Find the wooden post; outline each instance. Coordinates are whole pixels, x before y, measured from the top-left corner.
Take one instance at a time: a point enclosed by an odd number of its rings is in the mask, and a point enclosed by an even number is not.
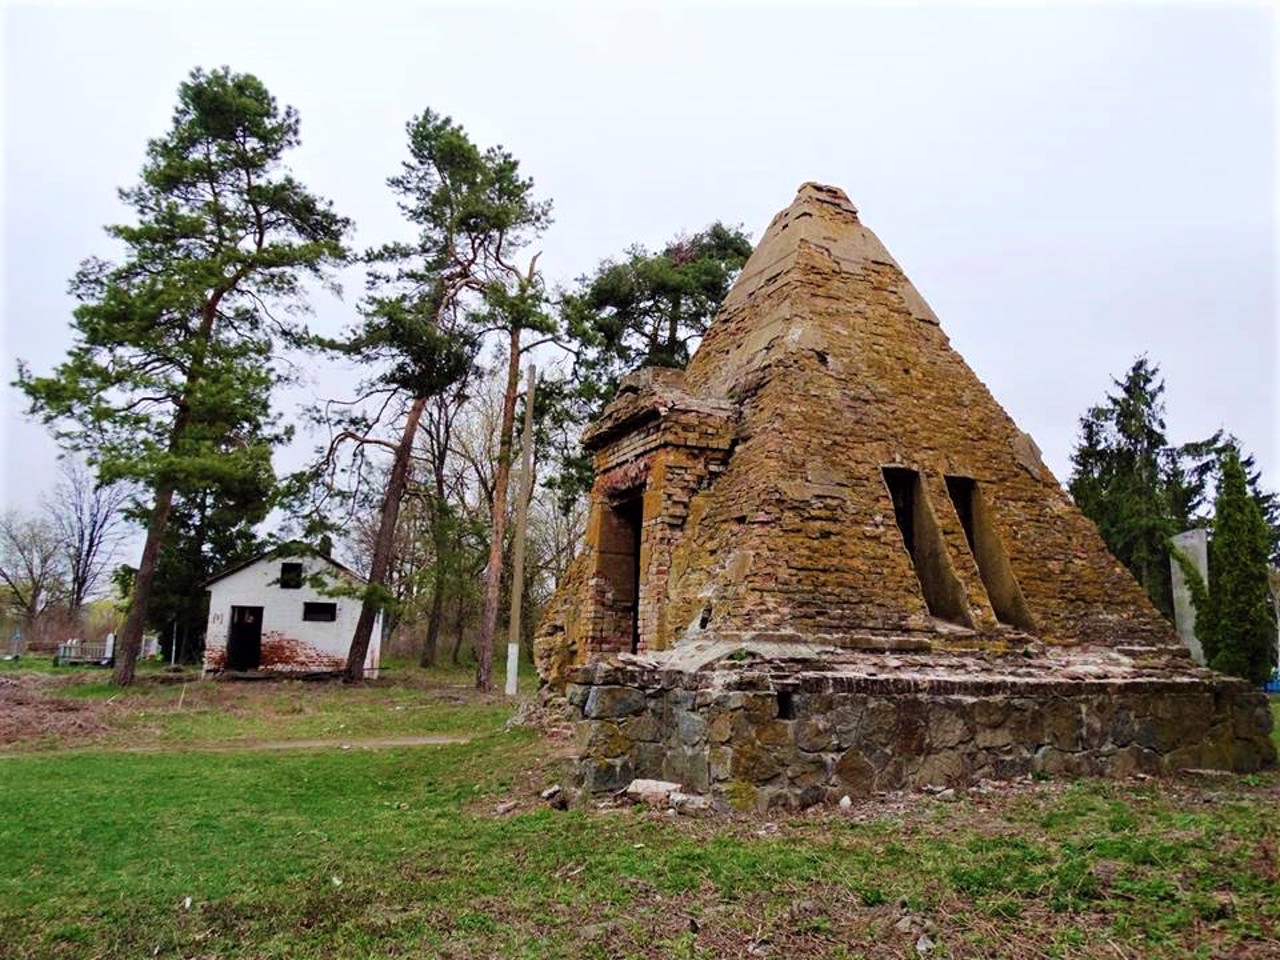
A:
[[[522,478],[522,488],[518,503],[514,539],[514,548],[505,691],[507,696],[514,697],[517,693],[525,549],[529,503],[532,497],[533,475],[533,417],[536,374],[535,366],[531,363],[528,367],[528,381],[523,435]]]

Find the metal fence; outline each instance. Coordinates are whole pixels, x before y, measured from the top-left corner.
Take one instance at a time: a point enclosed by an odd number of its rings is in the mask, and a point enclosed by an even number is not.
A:
[[[56,660],[58,665],[81,664],[93,664],[105,666],[110,665],[112,661],[112,652],[108,643],[87,643],[79,641],[73,641],[58,645]]]

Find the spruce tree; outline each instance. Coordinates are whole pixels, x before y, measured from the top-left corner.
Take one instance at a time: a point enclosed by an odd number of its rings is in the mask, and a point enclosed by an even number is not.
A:
[[[1196,617],[1196,632],[1209,666],[1259,685],[1268,679],[1276,664],[1276,624],[1270,603],[1268,582],[1269,530],[1256,498],[1249,492],[1246,472],[1235,449],[1229,449],[1222,458],[1209,557],[1209,588]]]
[[[282,378],[274,359],[279,345],[303,341],[305,332],[290,316],[305,306],[305,279],[323,279],[347,257],[341,242],[350,225],[281,166],[284,154],[299,143],[299,119],[293,108],[281,109],[259,79],[222,68],[208,73],[197,68],[180,87],[170,131],[149,143],[139,184],[119,194],[137,215],[135,223],[107,228],[125,250],[120,263],[86,260],[70,286],[80,304],[73,313],[74,342],[66,360],[49,377],[37,377],[20,364],[18,385],[29,397],[31,412],[53,427],[64,446],[84,452],[104,482],[126,478],[149,490],[146,540],[134,581],[128,618],[117,648],[116,683],[131,683],[156,571],[175,499],[208,489],[238,486],[270,474],[270,448],[289,433],[278,428],[269,406],[270,390]]]
[[[1158,366],[1139,356],[1123,379],[1112,381],[1118,389],[1081,419],[1081,438],[1072,456],[1073,471],[1067,488],[1081,511],[1095,522],[1110,551],[1134,575],[1156,607],[1172,618],[1172,599],[1167,542],[1171,536],[1188,526],[1204,485],[1182,474],[1166,440],[1162,396],[1164,389]]]

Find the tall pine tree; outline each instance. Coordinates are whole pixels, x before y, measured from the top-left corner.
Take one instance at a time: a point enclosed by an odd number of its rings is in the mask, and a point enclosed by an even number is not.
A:
[[[344,445],[389,449],[392,455],[369,564],[368,586],[348,656],[346,677],[359,680],[377,612],[391,607],[393,598],[387,586],[400,507],[411,483],[413,451],[429,401],[467,377],[488,333],[504,333],[525,320],[532,291],[540,289],[531,267],[526,279],[512,265],[511,257],[550,223],[550,202],[535,200],[532,180],[521,175],[517,159],[498,145],[481,150],[452,118],[426,110],[407,124],[409,158],[388,182],[407,220],[418,229],[414,242],[389,244],[370,253],[369,295],[362,306],[362,321],[346,343],[330,345],[360,358],[375,368],[361,402],[377,400],[379,413],[368,418],[358,404],[350,405],[329,449],[330,462]],[[380,436],[383,419],[395,421],[395,439]]]
[[[279,344],[300,341],[304,332],[288,315],[305,306],[305,279],[324,279],[347,257],[342,241],[351,224],[293,178],[281,164],[285,153],[299,144],[299,118],[292,108],[281,109],[259,79],[222,68],[211,72],[195,69],[180,87],[170,131],[149,143],[140,183],[119,195],[135,211],[136,223],[107,228],[125,250],[119,264],[91,258],[82,265],[70,288],[80,303],[73,316],[74,343],[66,360],[49,377],[36,377],[20,365],[18,384],[30,398],[31,412],[55,427],[62,444],[85,453],[104,481],[127,478],[150,490],[146,540],[134,581],[128,618],[120,640],[114,679],[119,684],[131,683],[154,580],[175,496],[241,483],[262,473],[265,447],[286,434],[274,430],[266,399],[280,376],[273,359]]]

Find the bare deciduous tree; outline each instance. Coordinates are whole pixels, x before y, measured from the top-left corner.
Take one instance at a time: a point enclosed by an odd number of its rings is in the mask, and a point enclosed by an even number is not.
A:
[[[23,516],[14,511],[6,511],[0,518],[0,579],[9,594],[10,603],[15,607],[27,629],[32,628],[49,609],[65,598],[67,580],[64,555],[58,532],[46,517]]]
[[[108,571],[125,536],[125,508],[130,495],[123,484],[101,485],[83,464],[75,461],[65,461],[61,470],[61,478],[45,505],[45,512],[50,525],[57,533],[63,557],[67,591],[67,602],[74,616],[78,616],[84,603],[101,583]]]

